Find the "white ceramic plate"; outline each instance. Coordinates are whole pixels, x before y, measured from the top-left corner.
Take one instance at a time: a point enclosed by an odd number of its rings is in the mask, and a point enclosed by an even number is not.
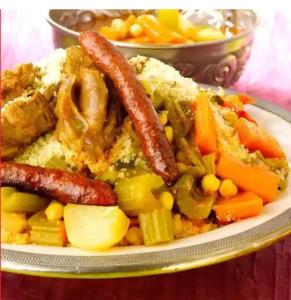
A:
[[[216,263],[252,252],[268,245],[291,233],[291,177],[289,175],[288,186],[284,193],[280,193],[276,201],[265,206],[261,215],[228,225],[210,232],[186,238],[162,245],[147,247],[143,246],[115,248],[101,252],[91,252],[69,247],[65,248],[49,247],[30,245],[20,246],[3,244],[1,268],[5,271],[34,275],[57,277],[98,278],[136,276],[174,272]],[[258,100],[256,106],[251,106],[247,109],[259,123],[278,139],[288,157],[289,164],[291,160],[291,114],[288,112],[268,103]]]

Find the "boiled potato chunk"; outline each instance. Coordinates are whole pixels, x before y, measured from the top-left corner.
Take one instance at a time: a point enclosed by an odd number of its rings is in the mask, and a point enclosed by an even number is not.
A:
[[[121,209],[116,206],[112,207],[92,206],[72,204],[69,204],[64,207],[64,221],[68,239],[72,245],[83,249],[94,250],[107,248],[116,244],[124,237],[128,229],[130,221],[126,216]]]

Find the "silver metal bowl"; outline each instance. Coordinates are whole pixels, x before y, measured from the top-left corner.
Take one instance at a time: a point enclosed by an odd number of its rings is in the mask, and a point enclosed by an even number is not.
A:
[[[232,12],[236,15],[233,20],[236,24],[243,25],[246,30],[232,37],[217,41],[179,45],[134,44],[130,43],[113,41],[112,43],[128,58],[139,55],[154,57],[171,65],[180,71],[183,76],[189,77],[198,82],[227,87],[231,85],[238,80],[249,57],[254,34],[254,30],[259,19],[253,10],[236,10]],[[60,18],[66,10],[49,10],[47,20],[52,27],[53,41],[55,48],[66,48],[71,45],[78,44],[78,32],[69,29],[61,25]]]

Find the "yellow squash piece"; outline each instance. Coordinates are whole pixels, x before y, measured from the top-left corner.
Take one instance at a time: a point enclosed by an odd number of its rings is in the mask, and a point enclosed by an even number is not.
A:
[[[28,193],[18,192],[13,192],[10,194],[8,189],[11,189],[7,187],[2,187],[1,190],[1,209],[2,211],[19,213],[33,213],[42,210],[47,204],[47,200],[36,195]],[[5,189],[4,191],[2,190]]]
[[[3,202],[3,199],[6,199],[14,193],[18,191],[15,188],[11,187],[1,187],[1,202]]]
[[[126,214],[132,216],[136,216],[140,213],[148,212],[161,207],[161,205],[152,192],[152,190],[158,189],[162,187],[164,183],[163,179],[159,176],[155,174],[151,173],[147,173],[129,178],[130,179],[123,179],[117,182],[114,190],[118,197],[118,203],[122,210],[126,212]]]

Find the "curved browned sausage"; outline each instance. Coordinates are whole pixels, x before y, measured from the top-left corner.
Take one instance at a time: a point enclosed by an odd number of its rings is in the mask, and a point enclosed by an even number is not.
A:
[[[104,182],[87,178],[81,175],[60,170],[43,168],[22,164],[18,164],[7,162],[3,162],[1,165],[1,186],[10,186],[53,198],[64,204],[69,203],[73,203],[91,205],[100,205],[105,206],[116,205],[117,200],[116,195],[111,188],[111,187]]]
[[[150,99],[146,94],[141,84],[125,58],[110,42],[95,32],[82,32],[80,35],[80,41],[81,45],[91,58],[101,72],[105,73],[112,81],[134,126],[136,132],[139,138],[144,153],[156,173],[162,176],[167,183],[172,183],[178,175],[178,170],[175,161],[173,153],[157,114]]]

